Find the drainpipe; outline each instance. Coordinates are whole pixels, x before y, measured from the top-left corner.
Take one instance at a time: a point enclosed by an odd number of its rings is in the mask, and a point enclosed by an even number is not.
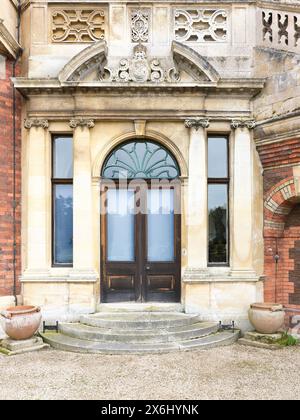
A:
[[[16,89],[13,85],[13,199],[12,203],[13,223],[13,294],[15,301],[16,306],[17,304],[17,241],[17,232],[16,209],[17,205],[16,194],[16,185],[17,181],[16,176],[16,154],[17,144],[16,146],[17,138],[17,104]],[[20,0],[18,0],[17,17],[17,40],[20,45],[20,35],[21,13],[21,5]],[[21,55],[21,51],[19,51],[13,63],[12,74],[13,77],[16,77],[16,69],[19,59]]]

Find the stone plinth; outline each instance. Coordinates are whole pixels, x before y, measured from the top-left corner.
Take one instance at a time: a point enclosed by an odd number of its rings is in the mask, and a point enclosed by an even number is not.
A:
[[[270,334],[261,334],[257,332],[249,332],[245,334],[244,338],[240,339],[238,342],[239,344],[253,347],[266,349],[273,350],[278,350],[283,348],[279,345],[278,342],[282,337],[282,333]]]
[[[29,352],[36,351],[44,349],[49,348],[49,345],[45,344],[44,344],[43,340],[39,337],[32,337],[31,339],[25,340],[18,340],[6,339],[1,342],[0,353],[2,353],[9,356],[21,354]]]

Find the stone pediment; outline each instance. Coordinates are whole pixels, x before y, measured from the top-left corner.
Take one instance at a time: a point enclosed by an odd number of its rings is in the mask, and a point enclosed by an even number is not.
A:
[[[87,83],[92,83],[112,86],[116,84],[139,84],[144,85],[171,84],[216,85],[220,78],[217,72],[206,59],[192,49],[178,42],[174,41],[171,48],[170,55],[162,58],[152,57],[148,55],[147,47],[141,43],[136,45],[130,57],[118,58],[109,57],[107,45],[105,41],[100,41],[87,48],[73,58],[63,69],[60,73],[58,78],[63,85],[74,84],[79,85]]]

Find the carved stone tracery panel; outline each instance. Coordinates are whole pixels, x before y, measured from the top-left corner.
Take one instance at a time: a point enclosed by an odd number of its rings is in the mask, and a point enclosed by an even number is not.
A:
[[[227,41],[228,31],[228,12],[223,9],[215,10],[217,9],[177,9],[174,16],[175,22],[175,40],[182,42],[223,42]]]
[[[299,52],[300,41],[300,15],[289,12],[284,13],[284,12],[269,10],[262,10],[262,44],[270,47],[282,49]]]
[[[149,40],[150,15],[150,9],[140,9],[138,10],[131,10],[130,16],[131,36],[131,41],[135,43],[140,42],[148,42]]]
[[[57,43],[66,42],[73,43],[80,42],[80,43],[97,41],[105,39],[106,13],[104,9],[60,9],[52,11],[52,33],[51,31],[52,42]]]

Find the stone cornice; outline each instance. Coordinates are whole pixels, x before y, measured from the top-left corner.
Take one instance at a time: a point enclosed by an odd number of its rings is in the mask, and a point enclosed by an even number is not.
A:
[[[44,119],[39,119],[29,118],[24,121],[24,126],[26,129],[30,129],[34,127],[37,128],[41,128],[46,129],[49,127],[49,123],[48,120]]]
[[[155,92],[159,89],[162,92],[168,93],[186,91],[190,90],[201,91],[206,94],[211,93],[221,93],[242,96],[251,98],[260,92],[265,87],[265,79],[259,78],[229,79],[221,79],[218,83],[214,84],[202,82],[184,83],[159,83],[150,83],[146,85],[135,83],[110,83],[97,81],[95,82],[66,82],[62,83],[57,79],[40,79],[12,78],[14,85],[24,96],[30,96],[30,94],[39,94],[45,92],[49,95],[52,93],[54,94],[71,93],[72,95],[81,92],[86,92],[96,94],[102,93],[114,96],[124,91],[128,93],[133,92]]]
[[[189,128],[193,128],[197,131],[201,128],[205,129],[209,127],[210,123],[209,120],[210,119],[198,117],[200,118],[189,118],[185,120],[185,127]]]
[[[2,51],[16,59],[18,55],[22,50],[21,47],[5,26],[3,19],[0,19],[0,52]]]
[[[72,119],[69,124],[71,128],[75,129],[79,127],[84,128],[92,128],[96,125],[95,124],[93,119],[85,118],[75,118],[77,119]]]

